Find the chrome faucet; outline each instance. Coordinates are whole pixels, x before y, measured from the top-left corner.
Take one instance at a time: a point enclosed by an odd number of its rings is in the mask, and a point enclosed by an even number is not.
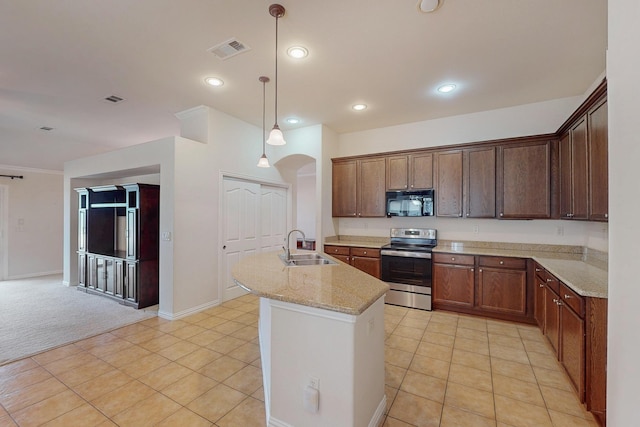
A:
[[[299,232],[302,236],[303,240],[303,247],[306,243],[306,238],[304,232],[298,229],[292,229],[288,234],[285,240],[287,246],[283,246],[283,248],[285,252],[285,259],[287,262],[291,260],[291,256],[289,246],[290,235],[295,232]]]

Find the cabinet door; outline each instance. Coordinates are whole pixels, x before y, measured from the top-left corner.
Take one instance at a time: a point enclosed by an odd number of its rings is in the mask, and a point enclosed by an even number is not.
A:
[[[433,263],[433,301],[441,303],[453,304],[458,306],[473,307],[474,301],[474,268],[469,266],[448,264],[441,264]]]
[[[127,262],[126,265],[125,290],[125,298],[130,301],[136,302],[138,301],[137,266],[135,262]]]
[[[97,274],[98,276],[97,267],[97,258],[93,255],[89,255],[87,259],[88,272],[87,279],[87,287],[93,289],[97,288]]]
[[[358,217],[386,217],[385,199],[386,177],[386,163],[384,158],[374,158],[372,159],[365,159],[359,160],[359,169],[357,189],[358,201]]]
[[[86,254],[82,253],[78,255],[78,286],[85,287],[86,287],[87,278],[86,276],[87,258]]]
[[[526,145],[500,146],[499,154],[498,181],[498,194],[499,218],[551,218],[551,188],[550,184],[551,174],[551,141],[527,143]]]
[[[570,218],[572,210],[571,195],[572,191],[571,190],[572,183],[571,174],[571,136],[568,131],[561,139],[559,142],[559,200],[560,218]]]
[[[332,181],[332,216],[337,217],[356,217],[356,178],[357,162],[353,159],[352,161],[336,162],[333,163]]]
[[[559,344],[560,335],[559,331],[560,323],[560,312],[558,304],[559,298],[557,294],[552,289],[545,285],[545,335],[558,355],[560,349]]]
[[[462,195],[463,167],[463,154],[462,150],[447,151],[435,153],[435,162],[436,168],[435,181],[436,215],[444,217],[462,217],[463,202]]]
[[[119,259],[114,261],[114,295],[123,299],[124,295],[124,284],[125,280],[124,261]]]
[[[475,150],[466,150],[464,154],[464,201],[466,208],[466,217],[485,218],[494,218],[496,214],[496,162],[495,147],[489,147]]]
[[[433,188],[433,153],[421,153],[417,154],[413,154],[409,156],[409,186],[411,190],[420,190]]]
[[[560,318],[561,322],[561,352],[561,362],[564,367],[576,390],[581,402],[584,402],[585,390],[584,391],[585,379],[585,327],[584,320],[565,304],[561,302],[561,314]]]
[[[110,295],[114,295],[115,291],[115,277],[116,279],[115,263],[113,259],[104,259],[104,270],[105,274],[104,279],[104,292]]]
[[[104,292],[106,287],[106,262],[105,258],[96,257],[96,276],[97,280],[96,281],[95,290],[99,291]]]
[[[137,239],[137,219],[138,213],[137,209],[128,209],[126,213],[127,217],[126,228],[126,257],[133,259],[137,258],[137,249],[136,245]]]
[[[545,314],[545,282],[537,273],[542,271],[540,266],[536,266],[535,270],[536,270],[535,278],[534,299],[534,317],[538,325],[544,334],[545,328],[544,318]]]
[[[572,206],[571,219],[588,219],[588,157],[587,134],[587,121],[585,117],[576,124],[570,131],[571,137],[571,177],[572,181],[571,186],[572,191],[571,195]]]
[[[396,156],[387,157],[386,162],[386,173],[387,183],[386,187],[388,191],[406,190],[408,187],[408,156],[404,155]]]
[[[351,265],[354,267],[379,279],[381,276],[381,272],[380,259],[378,258],[363,257],[357,256],[351,256]]]
[[[87,250],[87,245],[86,247],[87,239],[87,214],[86,210],[82,209],[78,213],[78,251],[82,252]]]
[[[517,270],[483,267],[479,269],[478,284],[478,304],[480,309],[521,315],[526,315],[526,271],[522,270]]]
[[[606,99],[596,105],[588,112],[589,140],[589,169],[590,173],[589,190],[590,203],[589,220],[608,221],[608,110]]]

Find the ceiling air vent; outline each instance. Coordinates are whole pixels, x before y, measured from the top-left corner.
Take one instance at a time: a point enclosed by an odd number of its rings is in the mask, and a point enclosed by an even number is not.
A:
[[[222,43],[208,49],[209,52],[212,53],[220,59],[225,60],[251,49],[248,46],[234,38],[233,38]]]
[[[110,95],[112,96],[105,97],[104,100],[110,103],[114,103],[115,104],[124,101],[124,98],[118,97],[120,96]]]

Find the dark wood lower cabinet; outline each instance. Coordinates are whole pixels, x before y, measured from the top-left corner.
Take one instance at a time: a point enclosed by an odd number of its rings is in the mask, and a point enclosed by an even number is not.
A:
[[[559,297],[555,291],[548,286],[545,289],[545,296],[544,300],[545,306],[545,317],[544,315],[545,323],[544,333],[556,353],[558,353],[560,348],[560,308],[558,305]]]
[[[481,309],[513,314],[526,316],[527,304],[526,300],[527,292],[527,279],[525,270],[513,270],[484,267],[479,269],[478,274],[478,305]]]
[[[380,249],[374,248],[355,247],[331,245],[324,245],[324,252],[354,267],[379,279],[381,276],[381,266]]]
[[[439,284],[433,287],[433,300],[434,304],[441,304],[473,308],[474,300],[474,266],[464,265],[434,263],[432,271],[433,277],[433,282]]]
[[[560,306],[561,328],[560,332],[561,340],[560,358],[562,363],[578,394],[580,401],[584,403],[585,375],[585,326],[584,319],[576,314],[567,304],[563,303]]]

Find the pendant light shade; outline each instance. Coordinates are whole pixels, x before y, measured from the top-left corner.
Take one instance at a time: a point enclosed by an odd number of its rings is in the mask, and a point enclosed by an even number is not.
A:
[[[275,50],[275,123],[266,142],[271,145],[285,145],[286,142],[278,125],[278,19],[285,15],[285,8],[279,4],[273,4],[269,6],[269,11],[270,15],[276,18]]]
[[[262,144],[263,152],[257,164],[258,167],[266,168],[270,167],[268,159],[265,152],[265,95],[265,91],[266,83],[270,81],[269,77],[264,76],[260,76],[259,79],[263,86],[263,93],[262,116]]]

